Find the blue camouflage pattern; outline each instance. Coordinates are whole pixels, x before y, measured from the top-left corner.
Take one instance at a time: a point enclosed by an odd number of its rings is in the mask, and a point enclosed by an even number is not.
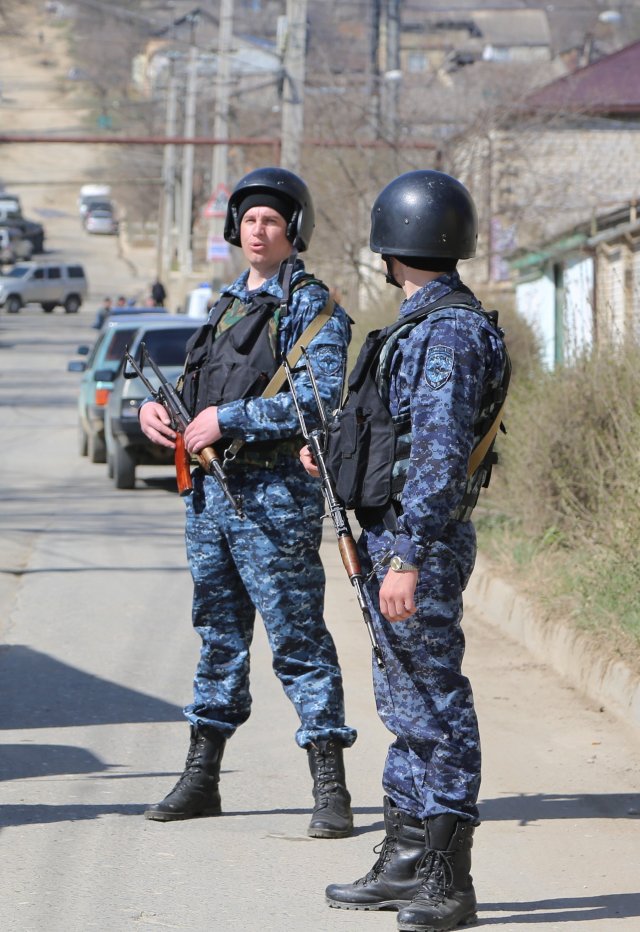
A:
[[[389,623],[379,612],[379,588],[388,568],[378,566],[367,586],[367,595],[386,666],[384,671],[372,666],[377,709],[386,727],[396,736],[388,751],[383,776],[384,790],[397,806],[419,820],[447,812],[477,822],[481,767],[480,741],[471,685],[462,670],[465,642],[461,624],[463,609],[462,595],[475,565],[476,537],[472,522],[453,520],[466,488],[468,460],[474,444],[474,425],[479,418],[488,389],[501,385],[506,359],[503,342],[483,316],[463,308],[444,308],[413,327],[406,337],[397,342],[390,361],[389,408],[393,418],[410,413],[412,437],[411,454],[396,533],[380,524],[363,531],[359,546],[365,573],[392,551],[419,568],[415,614],[403,622]],[[461,287],[459,275],[452,272],[429,283],[402,304],[399,319]]]
[[[220,406],[218,410],[219,424],[225,436],[243,439],[247,442],[280,439],[300,435],[300,423],[289,391],[278,393],[272,399],[255,398],[243,399]],[[332,316],[306,348],[322,399],[328,412],[337,408],[341,400],[345,373],[347,348],[351,338],[351,324],[348,316],[340,305],[336,305]],[[278,320],[277,349],[280,360],[289,353],[306,328],[325,305],[328,293],[321,285],[312,283],[294,292],[290,300],[290,312]],[[320,425],[310,380],[302,369],[294,375],[297,396],[306,422],[310,430]],[[246,290],[247,270],[230,287],[223,289],[222,294],[232,294],[245,303],[253,293]],[[282,298],[282,287],[275,275],[259,289]],[[298,258],[291,281],[292,287],[305,273],[304,263]]]
[[[186,548],[194,585],[192,622],[203,643],[194,679],[193,702],[183,710],[191,725],[210,726],[229,738],[251,713],[250,655],[256,612],[262,617],[273,656],[273,668],[301,721],[294,738],[301,748],[333,737],[346,748],[354,743],[358,732],[346,725],[342,679],[335,644],[323,618],[325,576],[319,554],[322,533],[323,499],[320,485],[305,472],[296,455],[287,454],[268,469],[239,461],[226,467],[231,494],[241,498],[246,517],[239,520],[215,480],[198,468],[193,472],[193,495],[186,497]],[[223,435],[249,441],[279,440],[299,436],[301,426],[288,390],[271,399],[253,398],[224,404],[217,409]],[[337,305],[333,315],[310,344],[309,353],[319,390],[328,407],[336,407],[341,396],[347,349],[350,338],[350,321],[343,309]],[[280,357],[289,352],[310,321],[326,303],[327,291],[313,283],[294,293],[287,316],[278,320],[277,340]],[[310,426],[317,424],[316,406],[307,375],[298,374],[296,386]],[[246,302],[246,272],[222,293],[232,293]],[[262,288],[281,297],[280,285],[274,276]],[[292,279],[293,283],[304,273],[304,264],[298,259]]]

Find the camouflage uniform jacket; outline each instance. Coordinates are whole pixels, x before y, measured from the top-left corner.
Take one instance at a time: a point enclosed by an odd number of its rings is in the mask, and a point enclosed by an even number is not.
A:
[[[247,442],[277,440],[298,435],[300,431],[299,420],[289,391],[282,391],[271,398],[247,398],[221,405],[218,409],[219,426],[224,436],[242,439]],[[340,404],[348,344],[351,338],[351,322],[343,308],[336,304],[333,314],[310,343],[308,349],[314,373],[318,381],[319,390],[328,411],[332,410]],[[290,351],[305,329],[325,305],[327,298],[327,289],[318,283],[310,283],[291,294],[288,314],[277,319],[276,344],[276,358],[279,363]],[[311,429],[318,424],[317,409],[308,377],[302,372],[295,376],[297,394],[308,425]],[[222,294],[231,294],[245,302],[256,293],[247,291],[247,270],[230,286],[222,290]],[[282,288],[275,275],[261,286],[260,291],[282,298]],[[292,286],[306,273],[303,262],[297,259],[291,282]]]
[[[411,329],[406,338],[398,341],[390,361],[388,393],[390,414],[395,418],[409,413],[411,420],[412,445],[407,477],[402,496],[402,511],[392,546],[394,552],[410,563],[421,565],[430,543],[447,538],[467,485],[467,468],[474,441],[474,427],[481,415],[483,401],[488,391],[500,385],[506,362],[504,345],[495,330],[483,316],[467,309],[452,307],[437,311]],[[460,276],[456,272],[443,275],[424,286],[400,306],[399,319],[422,307],[426,307],[460,287]]]

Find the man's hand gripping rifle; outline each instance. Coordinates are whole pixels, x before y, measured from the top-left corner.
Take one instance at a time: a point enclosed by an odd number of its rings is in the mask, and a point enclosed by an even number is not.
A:
[[[376,662],[379,668],[384,668],[383,658],[374,630],[370,613],[365,598],[363,577],[356,545],[344,506],[338,500],[332,480],[327,470],[324,456],[326,449],[328,433],[328,424],[324,406],[306,349],[302,348],[304,364],[310,380],[321,421],[322,427],[309,432],[300,406],[294,382],[292,370],[286,358],[283,363],[303,435],[312,453],[321,478],[323,492],[338,540],[339,549],[343,564],[351,583],[355,590],[358,603],[368,632]]]
[[[191,457],[184,447],[183,432],[192,419],[179,394],[167,379],[149,354],[145,344],[140,343],[140,366],[126,349],[124,354],[125,364],[123,374],[125,378],[140,378],[154,400],[161,404],[170,415],[172,428],[176,431],[175,461],[178,488],[180,495],[189,495],[192,490],[192,484],[190,468]],[[231,493],[219,455],[213,446],[207,446],[194,455],[200,466],[217,480],[225,496],[240,518],[245,518],[241,504]],[[160,382],[157,390],[143,372],[146,362]]]

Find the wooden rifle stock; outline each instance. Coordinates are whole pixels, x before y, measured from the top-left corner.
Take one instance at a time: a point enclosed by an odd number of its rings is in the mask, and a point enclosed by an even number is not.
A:
[[[342,536],[338,538],[339,550],[344,567],[350,580],[355,576],[361,576],[361,568],[355,541],[351,536]]]
[[[170,416],[172,426],[176,433],[174,458],[177,484],[180,495],[184,496],[190,494],[193,489],[191,474],[191,456],[186,450],[184,443],[183,432],[192,419],[176,389],[170,384],[148,352],[145,343],[140,343],[141,361],[140,366],[125,348],[125,357],[124,378],[139,377],[154,400],[163,406]],[[202,468],[216,479],[226,498],[241,519],[245,517],[241,502],[233,496],[230,490],[221,460],[213,446],[206,446],[195,457]],[[159,380],[160,386],[157,390],[143,373],[142,367],[146,360]],[[131,372],[127,372],[127,366],[131,366]]]
[[[357,551],[357,546],[352,534],[345,508],[338,499],[324,459],[324,455],[328,426],[323,404],[306,350],[302,347],[305,366],[310,380],[319,414],[323,425],[322,429],[308,431],[302,410],[299,403],[292,370],[287,359],[282,360],[303,435],[308,444],[319,472],[325,499],[338,541],[339,550],[343,564],[354,590],[370,640],[375,661],[379,669],[384,669],[384,660],[377,639],[367,601],[361,567]]]
[[[190,494],[193,488],[190,464],[191,457],[186,450],[182,433],[177,433],[175,443],[175,458],[176,478],[179,495],[184,496]]]
[[[214,469],[214,461],[221,465],[221,460],[216,450],[211,446],[209,446],[204,448],[196,454],[196,458],[200,466],[208,473],[213,473]]]

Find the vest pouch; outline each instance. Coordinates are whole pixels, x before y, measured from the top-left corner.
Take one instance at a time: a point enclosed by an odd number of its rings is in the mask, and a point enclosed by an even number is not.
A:
[[[346,508],[378,508],[389,503],[391,495],[391,481],[395,442],[395,434],[391,418],[379,399],[376,406],[350,405],[348,399],[344,409],[340,411],[329,430],[326,457],[327,469],[333,480],[337,496]]]
[[[183,401],[190,414],[194,416],[198,399],[201,368],[207,357],[214,339],[214,328],[208,323],[197,330],[190,338],[186,345],[186,356],[187,360],[180,387]]]
[[[193,417],[210,406],[214,406],[261,394],[277,368],[268,330],[277,302],[270,296],[271,300],[266,300],[251,309],[234,324],[216,335],[217,325],[205,324],[192,338],[183,380],[182,393],[185,404]]]
[[[222,361],[212,365],[208,365],[200,370],[200,376],[198,386],[198,402],[196,406],[197,413],[209,406],[214,405],[218,406],[227,402],[260,395],[270,380],[271,375],[260,368],[256,368],[241,362]]]

